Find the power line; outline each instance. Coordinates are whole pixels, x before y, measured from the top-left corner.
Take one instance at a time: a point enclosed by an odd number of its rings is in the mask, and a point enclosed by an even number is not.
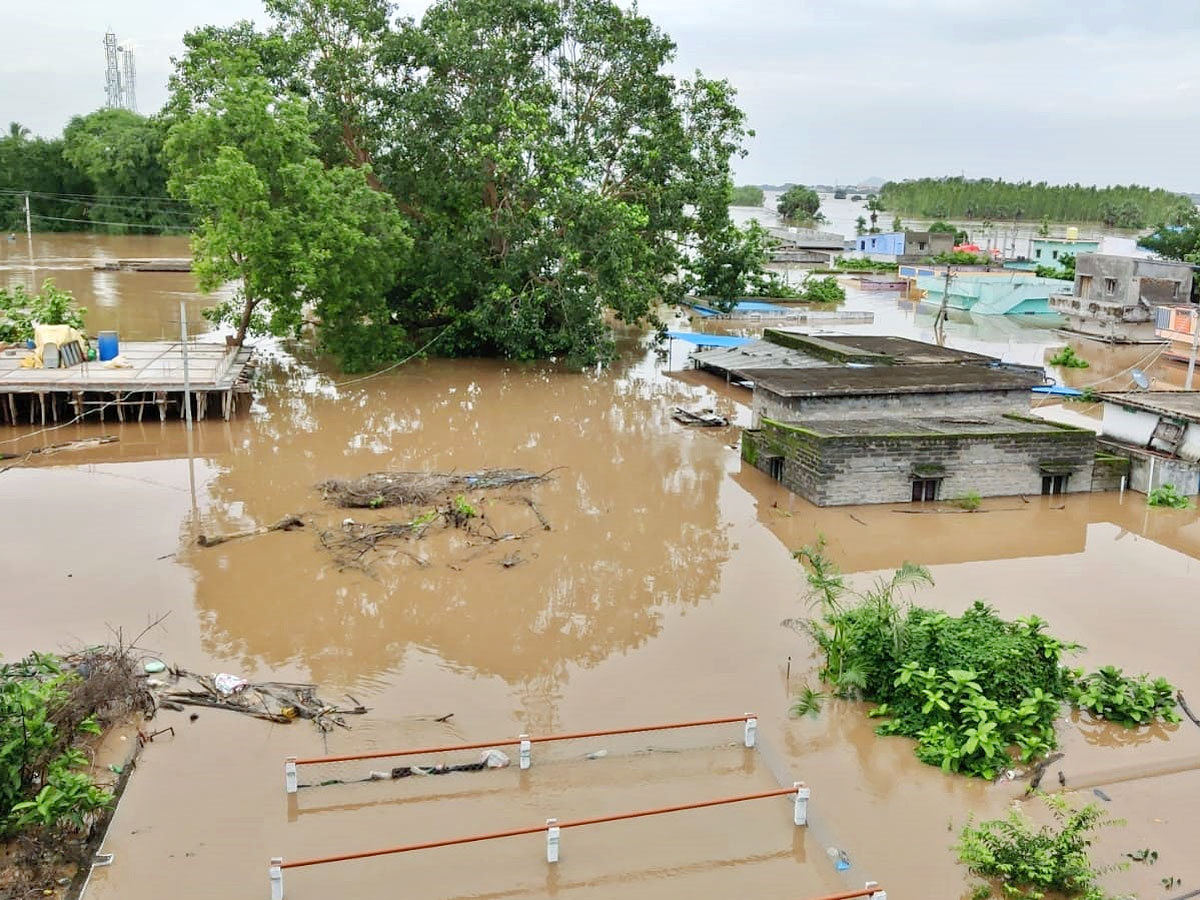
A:
[[[191,218],[199,218],[198,214],[179,208],[142,206],[109,202],[106,198],[95,201],[88,201],[59,197],[36,197],[39,201],[52,202],[69,205],[82,205],[135,212],[143,212],[154,215],[179,216]]]
[[[105,195],[70,192],[50,192],[27,190],[11,188],[0,188],[0,193],[6,194],[48,197],[61,197],[85,199],[102,199],[109,198],[127,200],[152,200],[168,202],[178,204],[190,205],[189,201],[160,195]]]
[[[38,214],[31,214],[31,218],[42,220],[67,222],[97,225],[104,225],[126,227],[142,229],[167,230],[177,230],[189,228],[189,224],[167,225],[155,225],[143,223],[118,222],[50,216]]]

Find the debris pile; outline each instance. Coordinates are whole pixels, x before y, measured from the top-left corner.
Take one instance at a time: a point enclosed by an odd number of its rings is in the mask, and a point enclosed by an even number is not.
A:
[[[324,498],[346,508],[378,508],[401,505],[425,505],[454,493],[495,489],[520,484],[532,484],[547,480],[550,472],[539,474],[520,469],[488,469],[473,473],[391,472],[372,473],[353,479],[329,479],[317,485]]]
[[[329,703],[316,696],[316,684],[280,682],[252,682],[234,675],[223,673],[207,676],[172,667],[169,671],[173,684],[151,679],[148,684],[156,690],[157,705],[170,709],[180,709],[182,705],[203,706],[229,710],[279,724],[287,724],[298,718],[311,720],[321,733],[329,732],[335,727],[348,728],[343,716],[364,714],[369,710],[352,697],[347,697],[354,706],[342,707]],[[196,687],[180,688],[179,681],[190,681]]]

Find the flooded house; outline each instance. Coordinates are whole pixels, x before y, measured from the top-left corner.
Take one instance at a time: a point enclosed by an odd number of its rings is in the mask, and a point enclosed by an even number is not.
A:
[[[1129,460],[1128,485],[1132,490],[1146,493],[1169,483],[1181,493],[1191,495],[1200,494],[1200,391],[1161,391],[1106,392],[1099,395],[1103,403],[1103,418],[1100,450],[1107,454]]]
[[[888,262],[914,263],[939,254],[952,252],[955,242],[954,233],[905,230],[906,231],[861,235],[855,239],[854,249],[871,259]]]
[[[730,381],[752,386],[752,426],[742,435],[742,458],[818,506],[957,499],[974,493],[982,497],[1091,491],[1096,438],[1092,431],[1048,422],[1030,415],[1030,389],[1044,381],[1043,369],[1004,363],[994,358],[898,337],[882,336],[820,336],[766,329],[763,340],[740,347],[697,352],[691,355],[696,366],[725,374]]]
[[[1102,243],[1101,238],[1079,238],[1077,228],[1067,228],[1067,237],[1036,236],[1030,239],[1029,253],[1027,257],[1005,262],[1005,267],[1013,269],[1033,270],[1040,266],[1052,267],[1061,265],[1064,257],[1100,252]]]
[[[1190,264],[1117,255],[1093,253],[1077,256],[1076,277],[1072,292],[1052,294],[1050,298],[1050,309],[1066,317],[1068,328],[1082,334],[1117,341],[1155,341],[1155,307],[1188,303],[1192,294],[1193,268]]]
[[[993,273],[974,273],[967,275],[933,275],[917,277],[916,288],[930,304],[941,305],[944,298],[948,308],[983,315],[1051,315],[1050,296],[1056,291],[1061,291],[1069,283],[1057,279],[1040,277],[1030,274],[1004,270]]]

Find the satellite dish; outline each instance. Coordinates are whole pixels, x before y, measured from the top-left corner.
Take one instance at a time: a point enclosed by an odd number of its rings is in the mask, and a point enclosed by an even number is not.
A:
[[[1136,386],[1141,390],[1150,390],[1151,382],[1148,376],[1142,371],[1138,369],[1133,369],[1131,375]]]

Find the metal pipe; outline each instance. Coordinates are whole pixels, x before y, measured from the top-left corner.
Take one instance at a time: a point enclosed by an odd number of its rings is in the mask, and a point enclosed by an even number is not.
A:
[[[1192,390],[1193,384],[1193,377],[1196,365],[1198,348],[1200,350],[1200,310],[1192,310],[1192,323],[1193,339],[1188,364],[1185,386],[1185,390]]]
[[[388,751],[297,759],[295,765],[307,765],[416,755],[517,745],[521,740],[514,738],[506,738],[496,741]],[[635,727],[529,737],[530,743],[540,743],[666,730],[743,722],[756,716],[748,713],[741,716],[682,722],[677,722]]]
[[[414,851],[545,832],[548,824],[537,825],[447,839],[443,839],[374,850],[281,862],[280,869],[289,869]],[[615,821],[710,807],[754,800],[796,794],[795,788],[781,788],[768,791],[624,813],[558,822],[557,827],[562,829],[600,824]],[[845,895],[849,897],[863,896],[862,892]]]

